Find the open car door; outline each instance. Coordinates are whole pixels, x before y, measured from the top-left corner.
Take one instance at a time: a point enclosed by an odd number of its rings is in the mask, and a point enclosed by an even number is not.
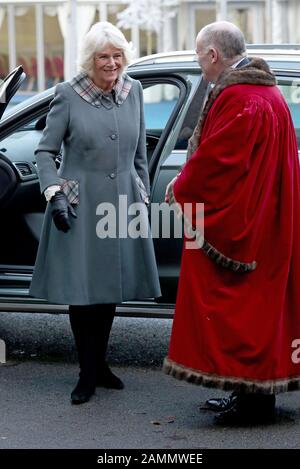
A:
[[[26,75],[23,70],[22,66],[19,66],[11,72],[0,84],[0,120],[3,115],[9,102],[25,79]],[[8,200],[15,190],[17,182],[16,172],[11,163],[1,151],[0,153],[0,208]]]
[[[24,80],[25,80],[26,76],[25,72],[23,70],[22,66],[19,66],[11,72],[6,77],[0,84],[0,120],[7,107],[7,106],[11,99],[15,94]]]

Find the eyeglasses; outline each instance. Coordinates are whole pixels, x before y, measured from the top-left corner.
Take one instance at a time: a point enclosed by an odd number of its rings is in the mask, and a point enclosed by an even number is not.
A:
[[[115,62],[123,61],[122,60],[124,56],[123,53],[117,53],[112,55],[104,54],[96,54],[95,56],[95,60],[102,63],[106,63],[110,62],[111,59]]]

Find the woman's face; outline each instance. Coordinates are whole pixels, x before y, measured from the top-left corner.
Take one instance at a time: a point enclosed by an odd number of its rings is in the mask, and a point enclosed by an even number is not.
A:
[[[119,75],[121,74],[124,68],[124,55],[122,50],[109,45],[100,52],[95,53],[94,58],[94,62],[92,78],[95,83],[99,87],[104,90],[108,90],[112,88]]]

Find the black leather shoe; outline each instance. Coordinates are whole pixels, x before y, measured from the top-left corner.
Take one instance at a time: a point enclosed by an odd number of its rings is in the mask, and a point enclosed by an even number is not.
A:
[[[227,410],[236,402],[237,398],[237,393],[232,393],[229,397],[223,398],[212,398],[207,400],[204,408],[208,408],[210,410],[221,412]]]
[[[96,384],[96,386],[105,387],[105,388],[114,389],[120,390],[124,388],[124,384],[110,369],[107,364],[105,364],[98,373]]]
[[[75,405],[79,405],[89,401],[92,396],[95,392],[95,386],[91,385],[91,384],[86,382],[81,378],[80,378],[76,386],[72,392],[71,395],[71,403]]]
[[[222,412],[218,413],[215,417],[215,422],[224,425],[247,424],[264,424],[273,422],[275,418],[275,395],[269,396],[254,394],[252,395],[238,395],[236,400],[230,408]]]

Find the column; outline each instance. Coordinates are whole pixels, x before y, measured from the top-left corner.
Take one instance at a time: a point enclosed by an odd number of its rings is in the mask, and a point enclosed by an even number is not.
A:
[[[134,51],[135,49],[135,57],[138,58],[140,57],[140,40],[139,29],[138,25],[134,25],[131,29],[131,35]]]
[[[76,0],[68,0],[67,7],[68,5],[67,21],[67,25],[65,41],[65,80],[69,80],[76,75],[77,45],[77,35],[76,31],[77,19],[77,7]]]
[[[267,43],[271,43],[273,42],[272,31],[273,11],[273,0],[266,0],[265,3],[265,22],[266,28],[265,39]]]
[[[186,49],[189,48],[187,38],[188,13],[188,4],[179,3],[178,8],[178,12],[177,17],[175,20],[177,23],[177,32],[178,30],[177,39],[177,46],[178,50]]]
[[[99,9],[100,17],[100,21],[107,21],[108,16],[107,9],[107,3],[105,2],[100,2],[99,5]]]
[[[174,46],[172,36],[172,19],[170,18],[166,18],[162,26],[160,34],[162,34],[162,52],[170,51],[174,51]]]
[[[8,36],[9,42],[8,46],[9,62],[9,71],[13,70],[17,66],[16,59],[16,45],[15,24],[14,5],[8,5],[7,8],[8,30]]]
[[[287,28],[287,17],[286,12],[287,4],[283,5],[282,3],[277,0],[272,0],[272,42],[276,44],[280,44],[287,41],[287,37],[288,33]]]
[[[35,8],[36,8],[36,36],[37,58],[37,87],[39,92],[45,90],[45,65],[44,42],[44,35],[43,12],[43,7],[41,4],[37,4]]]
[[[259,5],[255,5],[252,7],[253,15],[253,43],[260,43],[269,42],[267,34],[266,33],[264,38],[264,20],[263,9],[263,5],[257,4]]]
[[[195,50],[195,40],[198,33],[198,31],[196,31],[195,16],[195,9],[193,5],[188,5],[187,3],[188,10],[186,13],[184,21],[183,18],[179,26],[179,32],[181,27],[185,28],[184,29],[184,35],[183,37],[185,42],[185,46],[184,49],[190,49]],[[182,22],[185,21],[185,24]]]
[[[227,4],[227,0],[216,0],[216,9],[217,13],[216,18],[217,16],[217,21],[223,21],[228,19],[228,13]]]

